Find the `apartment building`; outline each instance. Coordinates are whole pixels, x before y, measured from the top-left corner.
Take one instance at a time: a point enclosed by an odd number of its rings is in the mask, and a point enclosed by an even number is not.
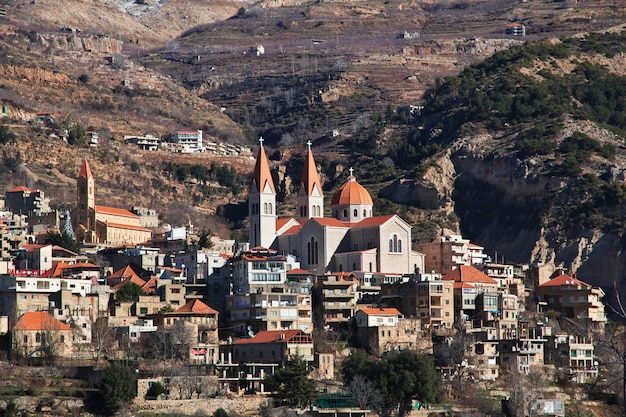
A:
[[[438,237],[430,243],[426,243],[418,244],[418,251],[424,254],[424,270],[427,272],[434,272],[443,274],[447,274],[462,265],[476,265],[485,263],[489,256],[483,253],[484,247],[473,244],[468,240],[459,235],[445,235]]]
[[[319,321],[317,324],[321,328],[325,325],[332,326],[339,326],[343,324],[347,324],[354,315],[357,307],[358,295],[358,282],[353,273],[340,273],[328,274],[317,276],[314,288],[318,296],[317,299],[320,300],[320,304],[316,305],[315,314]]]

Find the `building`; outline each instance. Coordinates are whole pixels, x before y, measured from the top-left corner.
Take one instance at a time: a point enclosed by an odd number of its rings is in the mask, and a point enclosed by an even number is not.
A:
[[[29,217],[34,216],[39,216],[52,211],[49,205],[50,199],[46,197],[43,191],[39,190],[35,190],[22,186],[7,191],[5,195],[5,207],[13,213],[25,215]]]
[[[554,310],[560,312],[562,316],[584,322],[596,329],[603,329],[607,319],[602,301],[601,301],[605,294],[601,288],[593,286],[568,275],[561,273],[560,275],[538,286],[535,290],[538,304],[545,303],[544,308],[547,310]]]
[[[157,151],[159,147],[160,142],[160,138],[154,136],[150,134],[145,134],[147,135],[139,136],[125,135],[123,139],[128,143],[139,147],[139,149],[149,151]]]
[[[506,25],[505,30],[505,34],[517,36],[526,36],[526,29],[524,25],[520,23],[511,23]]]
[[[203,134],[202,130],[197,130],[195,131],[178,131],[173,133],[170,137],[170,146],[172,151],[182,153],[193,153],[204,152],[205,150],[203,146]]]
[[[355,317],[357,328],[357,337],[360,345],[374,355],[381,355],[387,351],[409,349],[414,350],[423,347],[424,343],[418,343],[421,338],[421,327],[419,319],[405,319],[401,313],[396,308],[362,308],[356,312]]]
[[[276,216],[276,191],[271,174],[267,157],[261,142],[249,192],[250,246],[271,248],[283,253],[295,256],[301,267],[318,275],[328,272],[351,272],[358,271],[400,274],[413,273],[417,270],[423,270],[423,256],[411,249],[411,228],[399,215],[373,216],[373,203],[369,192],[357,182],[352,169],[346,181],[333,195],[331,201],[331,218],[324,217],[324,194],[309,142],[305,162],[299,184],[296,202],[297,217],[280,219]]]
[[[81,166],[77,180],[77,213],[74,217],[77,221],[76,233],[78,239],[83,241],[83,243],[96,245],[101,244],[108,246],[115,245],[138,244],[148,241],[152,236],[151,230],[141,226],[141,221],[139,216],[125,209],[96,205],[95,194],[95,181],[86,158]]]
[[[71,327],[56,319],[43,310],[36,312],[26,312],[19,319],[12,330],[12,350],[17,354],[26,357],[41,357],[45,358],[62,357],[69,357],[72,353],[74,348],[73,341],[73,331]]]
[[[318,296],[313,299],[318,300],[318,305],[314,306],[316,320],[315,327],[320,329],[326,326],[331,327],[335,327],[347,324],[354,315],[357,308],[358,294],[358,282],[353,273],[348,273],[344,272],[317,276],[315,281],[314,290]]]
[[[424,254],[424,271],[436,273],[446,274],[462,265],[475,265],[484,263],[488,256],[483,253],[483,247],[471,243],[468,239],[464,239],[459,235],[445,235],[438,237],[430,243],[426,243],[418,244],[418,250]]]

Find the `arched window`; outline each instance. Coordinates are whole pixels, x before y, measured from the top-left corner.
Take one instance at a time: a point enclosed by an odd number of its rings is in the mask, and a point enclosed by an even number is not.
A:
[[[314,252],[315,263],[316,265],[319,264],[318,251],[318,243],[316,240],[314,244],[314,248],[315,254]]]
[[[256,246],[258,246],[257,226],[255,223],[254,228],[253,245]]]
[[[334,212],[334,217],[337,218],[338,218],[338,212],[336,209]]]
[[[395,233],[392,238],[389,239],[389,252],[392,253],[401,253],[402,251],[402,240],[398,238],[398,237]]]
[[[354,208],[353,215],[355,218],[358,217],[358,211],[359,210],[355,209]]]
[[[264,209],[263,213],[266,214],[268,213],[268,203],[264,203]]]
[[[369,264],[369,272],[373,272],[372,268],[373,266],[371,262]]]
[[[339,272],[343,272],[343,268],[342,264],[339,264]]]
[[[365,208],[363,211],[363,216],[364,218],[367,217],[367,211]]]
[[[269,210],[267,214],[273,214],[273,207],[271,202],[270,204],[269,202],[268,207]]]
[[[344,209],[343,213],[343,217],[346,218],[348,217],[348,210],[346,209]]]
[[[36,334],[35,341],[36,343],[40,343],[41,341],[41,335],[38,331]]]
[[[356,271],[356,263],[353,263],[352,268],[353,271]]]

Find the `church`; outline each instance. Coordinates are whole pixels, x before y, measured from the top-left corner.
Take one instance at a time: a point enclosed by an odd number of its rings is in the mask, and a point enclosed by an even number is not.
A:
[[[92,245],[96,244],[109,246],[138,244],[148,241],[152,236],[151,230],[141,226],[140,217],[128,210],[98,205],[95,204],[95,181],[88,163],[87,159],[84,159],[77,178],[77,208],[75,217],[77,225],[76,232],[77,240],[85,244]]]
[[[249,234],[250,246],[273,249],[282,254],[296,256],[302,268],[318,274],[329,272],[354,272],[358,271],[387,274],[406,274],[423,271],[424,255],[411,249],[411,226],[396,214],[373,216],[373,201],[368,191],[358,183],[351,169],[346,181],[331,197],[331,217],[324,217],[324,195],[311,148],[311,142],[307,143],[308,148],[296,198],[296,218],[276,218],[276,192],[262,138],[260,146],[249,190]]]

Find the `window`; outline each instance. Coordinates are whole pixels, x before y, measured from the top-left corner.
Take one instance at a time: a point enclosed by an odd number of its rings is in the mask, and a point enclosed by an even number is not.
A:
[[[389,252],[392,253],[401,253],[402,251],[402,240],[398,238],[397,234],[394,234],[389,240]]]
[[[28,336],[25,335],[23,339],[24,343],[27,344],[28,342]]]
[[[66,336],[62,335],[60,337],[60,342],[63,343],[65,342],[65,337]],[[86,336],[83,336],[83,340],[86,340]]]
[[[363,212],[363,216],[364,218],[367,217],[367,212],[364,208]]]
[[[353,213],[353,217],[356,217],[354,218],[358,217],[358,210],[356,209],[354,209]]]
[[[373,266],[371,262],[369,264],[369,272],[370,272],[374,271],[372,269]]]
[[[41,341],[41,335],[38,331],[36,334],[35,341],[36,343],[40,343]]]
[[[348,217],[348,211],[349,210],[345,209],[343,211],[343,217],[346,218]]]
[[[141,307],[140,310],[140,314],[144,315],[147,314],[148,314],[148,308],[146,307]]]

